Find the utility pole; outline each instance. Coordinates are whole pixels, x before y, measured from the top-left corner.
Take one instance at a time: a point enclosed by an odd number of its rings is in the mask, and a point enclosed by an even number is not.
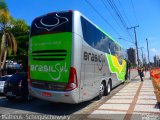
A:
[[[148,67],[150,71],[150,64],[149,53],[148,40],[146,37],[147,48],[148,56]],[[151,78],[151,73],[150,75],[150,80]]]
[[[143,54],[143,48],[145,47],[139,47],[141,48],[142,56],[142,65],[144,65],[144,61]]]
[[[150,64],[149,53],[148,40],[147,38],[146,40],[147,46],[148,58],[148,66],[150,69]]]
[[[136,67],[139,67],[139,60],[138,47],[137,39],[136,32],[136,28],[140,26],[138,25],[133,27],[127,28],[130,29],[134,29],[135,39],[135,43],[137,54],[137,58],[138,66]]]

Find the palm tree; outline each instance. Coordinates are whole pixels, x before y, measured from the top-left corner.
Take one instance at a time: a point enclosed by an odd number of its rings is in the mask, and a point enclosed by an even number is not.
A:
[[[4,68],[6,61],[7,54],[11,55],[12,51],[14,51],[14,55],[16,54],[17,50],[17,44],[15,39],[13,35],[8,29],[8,28],[12,27],[11,21],[11,17],[9,11],[7,7],[7,5],[4,0],[0,0],[0,28],[2,35],[1,45],[0,56],[0,73],[1,75],[1,70],[4,69]]]

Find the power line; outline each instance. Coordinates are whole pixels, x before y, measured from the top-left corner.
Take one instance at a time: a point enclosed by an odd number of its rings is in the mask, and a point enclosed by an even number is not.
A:
[[[106,9],[107,11],[108,9],[108,11],[115,21],[121,29],[123,31],[124,31],[121,27],[119,23],[118,24],[117,20],[111,12],[107,6],[104,0],[101,0]],[[123,37],[121,37],[117,38],[125,41],[126,41],[130,43],[135,44],[134,42],[124,39]]]
[[[124,9],[123,8],[121,3],[120,0],[118,0],[119,3],[121,7],[120,7],[122,10],[127,21],[130,26],[130,22],[126,14]]]
[[[120,36],[120,35],[116,30],[115,28],[114,30],[114,27],[101,15],[99,11],[98,13],[98,9],[97,11],[96,8],[87,0],[85,0],[91,7],[103,20],[107,23],[118,36]]]
[[[124,20],[116,6],[114,2],[115,1],[107,0],[109,4],[114,11],[117,16],[121,22],[124,27],[126,28],[127,25]]]
[[[129,20],[126,14],[124,9],[123,8],[121,3],[120,0],[118,0],[119,3],[121,7],[119,8],[121,8],[123,12],[121,12],[125,14],[124,15],[129,25],[131,25]],[[132,41],[134,41],[133,38]]]
[[[138,25],[139,23],[138,18],[137,17],[135,8],[132,0],[131,0],[131,4],[133,11],[133,15],[134,13],[135,20],[137,23]],[[139,28],[139,34],[140,32],[141,41],[142,39],[143,41],[142,36],[140,29]]]
[[[131,0],[132,10],[133,8],[133,13],[137,22],[138,23],[139,23],[137,17],[134,5],[132,0]]]
[[[127,24],[124,19],[119,10],[115,4],[113,0],[107,0],[110,6],[114,12],[117,17],[120,21],[126,32],[132,40],[133,41],[134,41],[130,33],[127,28],[128,28],[127,25]],[[88,5],[103,19],[112,29],[117,35],[121,36],[113,26],[108,22],[96,8],[87,0],[85,0]],[[115,17],[113,17],[112,12],[111,14],[110,10],[108,10],[111,15],[114,19],[121,29],[122,29],[117,21]],[[108,8],[104,0],[101,0],[103,3],[106,9],[108,9]],[[126,41],[132,43],[134,42],[128,41]]]
[[[119,19],[124,27],[124,28],[127,32],[127,35],[128,33],[132,40],[132,38],[130,34],[127,29],[128,26],[127,25],[123,17],[115,4],[113,0],[111,1],[112,0],[107,0],[110,5]]]
[[[126,31],[126,32],[132,40],[133,41],[134,41],[132,37],[127,28],[128,27],[123,17],[115,4],[113,0],[107,0],[107,1],[112,9],[113,10],[120,21],[122,25]]]
[[[114,20],[122,31],[124,30],[122,28],[116,19],[108,8],[104,0],[101,0],[106,9],[106,11],[108,11],[113,18]]]
[[[131,43],[135,45],[135,43],[133,42],[120,37],[118,39],[124,40]]]
[[[119,23],[107,6],[107,3],[105,2],[105,0],[101,0],[107,11],[109,12],[113,19],[114,19],[114,21],[117,23],[118,26],[121,28],[122,31],[126,32],[126,31],[124,31],[124,29],[122,29],[121,25]],[[120,37],[118,39],[124,40],[130,43],[135,44],[134,42],[124,39],[124,37]],[[119,2],[121,4],[120,1]],[[125,28],[125,29],[127,29]],[[124,11],[124,10],[123,10]],[[126,17],[127,18],[127,17]],[[129,21],[129,20],[128,20]]]

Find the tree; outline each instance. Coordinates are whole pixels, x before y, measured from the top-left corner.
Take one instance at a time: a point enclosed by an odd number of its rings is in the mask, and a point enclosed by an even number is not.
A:
[[[0,0],[0,28],[2,35],[1,45],[0,58],[0,73],[2,68],[3,70],[4,68],[4,67],[6,60],[7,54],[11,55],[12,51],[14,51],[14,55],[16,54],[17,50],[17,44],[15,39],[13,35],[8,29],[12,27],[11,20],[12,19],[9,12],[7,5],[4,0]],[[1,63],[2,61],[2,65]]]
[[[29,30],[30,28],[23,19],[13,19],[12,22],[12,26],[10,30],[12,32],[16,39],[18,47],[17,49],[17,53],[15,57],[13,58],[17,60],[17,62],[22,64],[23,66],[23,70],[26,71],[27,71],[28,67],[28,51],[29,35]]]
[[[11,31],[14,35],[15,37],[20,36],[29,35],[29,27],[25,22],[23,19],[15,19],[17,20],[13,19],[12,20],[12,24]]]

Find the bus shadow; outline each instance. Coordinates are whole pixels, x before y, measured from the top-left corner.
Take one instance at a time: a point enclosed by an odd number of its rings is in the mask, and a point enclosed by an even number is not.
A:
[[[85,102],[77,104],[71,104],[59,103],[55,103],[41,100],[37,99],[36,99],[31,102],[25,102],[21,100],[16,100],[10,101],[4,98],[2,99],[0,99],[0,114],[14,114],[16,109],[16,115],[17,113],[26,114],[41,114],[58,115],[70,115],[76,112],[76,113],[80,111],[82,109],[89,105],[95,101],[95,99],[94,99],[90,101]]]

